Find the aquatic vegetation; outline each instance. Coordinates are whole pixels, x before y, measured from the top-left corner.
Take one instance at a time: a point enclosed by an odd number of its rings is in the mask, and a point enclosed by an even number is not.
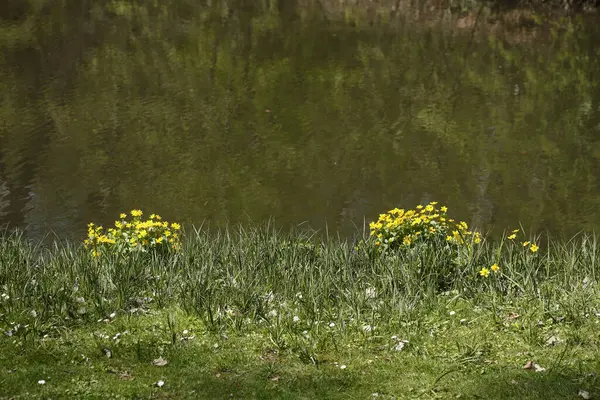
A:
[[[175,222],[171,223],[164,221],[160,215],[153,214],[146,220],[142,220],[143,212],[137,208],[130,212],[131,220],[126,213],[121,213],[118,220],[114,221],[114,226],[105,230],[102,226],[97,226],[93,223],[88,224],[88,235],[84,242],[85,247],[89,249],[93,257],[99,257],[105,252],[111,252],[124,253],[136,251],[146,252],[153,250],[164,252],[181,249],[181,225]]]

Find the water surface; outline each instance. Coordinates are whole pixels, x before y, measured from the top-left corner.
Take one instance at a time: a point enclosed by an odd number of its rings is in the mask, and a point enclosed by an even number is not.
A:
[[[482,12],[476,24],[473,15],[459,19],[445,11],[426,16],[380,8],[367,13],[315,7],[295,2],[241,1],[235,7],[224,1],[31,1],[0,4],[0,222],[27,229],[35,237],[51,230],[66,236],[81,236],[87,222],[109,223],[122,211],[136,207],[187,223],[263,222],[272,218],[278,226],[307,225],[347,233],[389,208],[414,206],[434,199],[449,206],[454,215],[482,229],[496,232],[522,224],[529,229],[568,235],[600,226],[600,22],[595,16],[545,20],[537,17],[500,24]]]

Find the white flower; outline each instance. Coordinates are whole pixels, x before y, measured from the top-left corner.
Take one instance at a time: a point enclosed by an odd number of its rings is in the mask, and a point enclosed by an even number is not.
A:
[[[296,314],[293,318],[293,322],[294,322],[296,323],[300,321],[300,319]]]
[[[403,350],[406,344],[404,341],[401,341],[397,343],[393,348],[394,351],[398,352]]]
[[[114,312],[110,314],[109,317],[110,319],[114,319],[116,316],[116,312]]]
[[[377,297],[377,293],[376,289],[372,287],[369,287],[365,289],[365,295],[367,299],[372,299]]]
[[[332,321],[329,325],[330,329],[331,328],[335,327],[335,323],[333,322]]]
[[[397,335],[393,335],[391,338],[391,340],[396,341],[398,339]]]
[[[348,367],[346,365],[342,365],[341,364],[340,369],[345,369]]]
[[[269,310],[268,316],[274,318],[275,316],[276,318],[278,314],[276,310],[274,309],[270,311]]]
[[[374,328],[373,326],[369,325],[364,325],[362,328],[363,331],[367,333],[371,332]]]
[[[187,329],[182,332],[184,335],[187,335],[189,332]]]
[[[37,312],[35,310],[31,310],[30,312],[30,316],[33,318],[36,318],[37,316]]]
[[[451,316],[455,315],[457,313],[454,311],[450,311],[449,314]]]
[[[46,383],[46,381],[42,379],[43,380],[38,380],[37,384],[38,383],[40,385],[45,385]]]

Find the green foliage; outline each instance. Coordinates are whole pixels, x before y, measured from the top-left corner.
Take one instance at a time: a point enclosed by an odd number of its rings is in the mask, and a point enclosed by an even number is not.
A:
[[[538,398],[541,392],[565,398],[583,390],[594,392],[600,390],[595,374],[600,356],[596,335],[600,316],[599,252],[596,237],[584,234],[567,242],[549,240],[538,250],[517,231],[496,242],[486,240],[459,255],[460,268],[447,277],[434,273],[457,256],[425,242],[374,254],[365,246],[356,247],[345,241],[323,239],[311,231],[294,231],[286,234],[266,226],[212,232],[198,229],[185,236],[181,251],[160,255],[135,251],[117,256],[108,251],[100,260],[91,258],[83,245],[64,242],[47,247],[5,230],[0,239],[0,331],[0,368],[10,372],[3,375],[0,396],[32,398],[65,397],[144,397],[209,398],[228,397],[234,386],[240,398],[298,397],[318,398],[388,396],[412,398],[430,393],[490,398]],[[536,372],[522,369],[529,360],[547,370]]]

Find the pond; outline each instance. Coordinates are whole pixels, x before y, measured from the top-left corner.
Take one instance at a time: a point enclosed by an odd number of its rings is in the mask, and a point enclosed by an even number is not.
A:
[[[301,224],[346,235],[392,207],[410,207],[434,200],[449,207],[451,213],[480,229],[497,233],[523,225],[528,230],[566,236],[600,227],[600,20],[597,15],[546,17],[523,11],[494,16],[482,8],[471,11],[400,9],[394,6],[349,7],[330,1],[241,1],[233,7],[228,1],[61,1],[32,0],[0,4],[0,223],[25,229],[34,238],[51,231],[69,238],[84,234],[86,222],[110,223],[123,211],[139,208],[179,222],[211,225],[267,222],[284,228]]]

